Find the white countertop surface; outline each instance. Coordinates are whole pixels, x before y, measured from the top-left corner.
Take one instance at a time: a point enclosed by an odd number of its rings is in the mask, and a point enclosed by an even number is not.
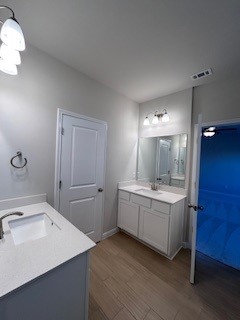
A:
[[[3,220],[4,239],[0,240],[0,298],[23,285],[71,259],[87,251],[96,245],[95,243],[70,223],[59,213],[47,203],[41,203],[18,207],[0,211],[0,217],[11,211],[20,211],[24,213],[23,217],[11,216]],[[8,221],[26,217],[38,213],[46,213],[51,219],[60,229],[42,238],[16,245],[14,243],[9,226]]]
[[[131,185],[123,187],[119,187],[119,190],[121,190],[139,195],[140,196],[145,197],[156,200],[164,202],[171,204],[173,204],[187,197],[184,195],[174,193],[165,191],[160,189],[159,191],[161,192],[160,194],[156,192],[156,195],[147,195],[137,191],[135,190],[142,189],[150,190],[151,189],[140,185],[132,184],[134,185]]]

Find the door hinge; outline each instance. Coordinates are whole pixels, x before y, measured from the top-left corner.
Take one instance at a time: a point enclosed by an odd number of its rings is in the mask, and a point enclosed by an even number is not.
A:
[[[62,185],[62,181],[60,179],[59,184],[59,191],[61,189]]]
[[[64,128],[62,126],[61,131],[61,135],[64,135]]]

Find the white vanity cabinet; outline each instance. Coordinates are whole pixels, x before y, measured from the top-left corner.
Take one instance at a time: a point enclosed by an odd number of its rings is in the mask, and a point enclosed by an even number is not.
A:
[[[175,256],[182,246],[183,220],[184,207],[185,197],[179,197],[180,200],[170,203],[135,194],[135,193],[119,190],[118,215],[118,227],[127,232],[171,259]]]

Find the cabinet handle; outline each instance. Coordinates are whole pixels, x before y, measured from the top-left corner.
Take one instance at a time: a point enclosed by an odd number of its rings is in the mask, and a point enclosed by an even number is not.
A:
[[[103,188],[99,188],[98,191],[99,192],[103,192]]]

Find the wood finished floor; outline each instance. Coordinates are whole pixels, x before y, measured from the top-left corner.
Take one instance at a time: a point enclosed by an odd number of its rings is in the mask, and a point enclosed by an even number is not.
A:
[[[189,282],[190,250],[181,250],[174,260],[170,261],[123,233],[119,233],[99,243],[91,252],[90,265],[90,287],[89,320],[216,320],[235,320],[240,319],[240,272],[216,262],[202,255],[197,256],[197,282],[193,287]]]

